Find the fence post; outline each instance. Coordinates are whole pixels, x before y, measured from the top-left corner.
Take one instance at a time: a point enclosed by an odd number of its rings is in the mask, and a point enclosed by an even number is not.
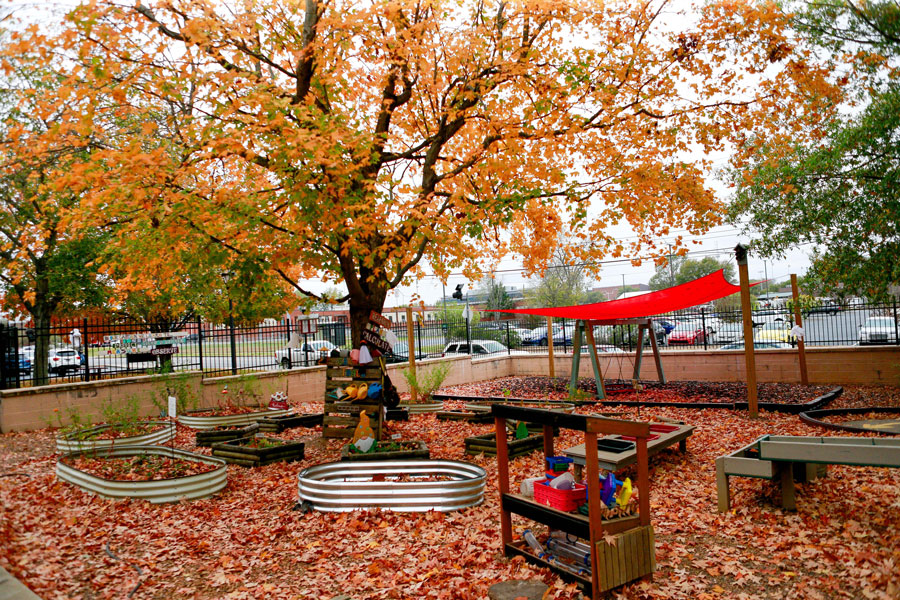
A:
[[[90,381],[90,368],[89,351],[88,318],[83,318],[83,333],[82,337],[83,343],[83,354],[85,362],[85,367],[83,377],[82,376],[83,381]]]
[[[292,349],[289,344],[290,344],[291,334],[291,320],[289,317],[286,321],[287,341],[285,346],[287,351],[286,355],[288,360],[288,368],[291,369],[293,368],[292,359]]]
[[[470,323],[470,319],[468,315],[465,320],[466,326],[466,341],[468,349],[468,354],[471,355],[471,340]]]
[[[507,320],[506,325],[506,329],[507,345],[508,355],[511,355],[511,347],[510,330],[509,323]]]
[[[416,340],[418,348],[418,352],[421,354],[424,354],[422,348],[421,322],[417,320],[416,323]]]
[[[893,310],[893,314],[895,326],[895,345],[900,345],[900,332],[898,332],[897,313],[897,300],[896,296],[893,296],[892,299]]]
[[[231,363],[231,372],[233,376],[237,374],[236,348],[235,329],[233,311],[231,303],[231,299],[229,296],[229,328]]]
[[[202,380],[203,374],[204,369],[203,362],[203,340],[202,323],[202,319],[199,315],[197,318],[197,332],[199,364],[199,368]]]
[[[704,344],[704,350],[708,350],[708,334],[706,324],[705,313],[705,309],[701,309],[701,322],[703,334]]]

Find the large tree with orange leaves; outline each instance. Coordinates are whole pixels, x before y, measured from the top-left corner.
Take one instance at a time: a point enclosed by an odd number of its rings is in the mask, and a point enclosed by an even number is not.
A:
[[[614,256],[655,248],[654,239],[676,228],[698,233],[719,221],[720,206],[704,182],[711,163],[696,156],[730,146],[740,153],[768,135],[814,136],[816,119],[833,108],[835,92],[824,71],[784,33],[785,18],[774,3],[711,2],[679,18],[666,0],[554,2],[398,0],[368,2],[168,0],[130,7],[100,2],[77,8],[55,44],[81,65],[73,90],[87,98],[102,93],[116,99],[112,105],[92,104],[91,121],[143,123],[143,127],[120,133],[71,183],[85,190],[85,225],[93,215],[129,215],[128,222],[176,247],[192,239],[209,239],[247,260],[260,261],[292,285],[306,276],[345,282],[356,344],[371,309],[381,309],[388,291],[416,273],[424,260],[441,276],[514,251],[530,271],[546,265],[562,229],[576,233],[571,258]],[[628,222],[638,235],[629,245],[611,238],[608,226]],[[788,133],[770,117],[792,115]],[[165,252],[148,253],[147,261],[166,261]]]

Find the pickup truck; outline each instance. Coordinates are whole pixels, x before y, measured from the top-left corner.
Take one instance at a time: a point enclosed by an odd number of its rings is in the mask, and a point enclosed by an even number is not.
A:
[[[286,348],[276,351],[276,361],[281,367],[286,369],[293,367],[314,365],[321,358],[326,357],[338,347],[326,340],[317,340],[306,343],[301,343],[298,348]]]

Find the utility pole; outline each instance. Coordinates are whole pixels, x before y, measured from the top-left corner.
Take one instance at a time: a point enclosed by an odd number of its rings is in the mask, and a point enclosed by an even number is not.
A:
[[[667,287],[671,287],[675,285],[675,279],[673,261],[673,254],[672,252],[673,248],[672,244],[667,244],[669,249],[668,261],[668,265],[670,274],[670,285]]]

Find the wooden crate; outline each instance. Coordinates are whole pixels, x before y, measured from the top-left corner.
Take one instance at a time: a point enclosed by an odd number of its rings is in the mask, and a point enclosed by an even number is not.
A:
[[[465,453],[469,455],[477,455],[483,453],[487,455],[497,455],[497,450],[495,433],[470,437],[465,439]],[[529,454],[539,449],[543,449],[543,434],[535,434],[523,439],[510,440],[507,444],[509,457],[516,457]]]
[[[383,419],[383,406],[381,401],[366,400],[353,402],[338,402],[327,394],[336,388],[344,388],[352,384],[370,383],[381,383],[381,372],[379,368],[368,365],[360,367],[352,365],[350,358],[328,358],[326,362],[326,394],[322,421],[324,438],[351,438],[359,421],[360,411],[366,411],[377,439],[381,439]]]
[[[654,572],[656,567],[655,558],[655,538],[652,524],[627,530],[614,536],[615,543],[611,544],[604,540],[597,543],[597,560],[600,592],[604,592]]]

